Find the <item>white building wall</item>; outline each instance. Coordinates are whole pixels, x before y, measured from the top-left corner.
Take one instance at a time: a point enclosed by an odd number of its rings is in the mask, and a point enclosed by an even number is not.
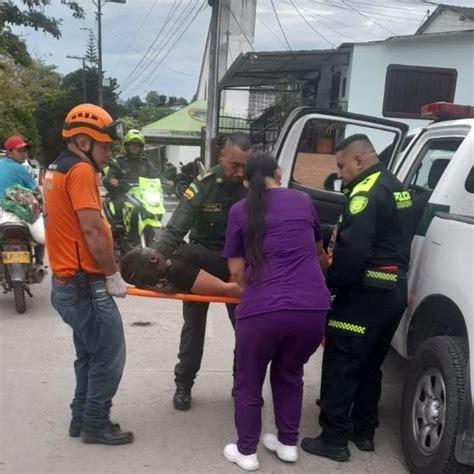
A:
[[[422,34],[435,33],[450,31],[457,31],[474,29],[474,21],[459,14],[449,10],[445,10],[440,14],[436,16],[433,20],[426,28]]]
[[[350,79],[347,85],[349,90],[348,97],[348,110],[352,112],[382,117],[385,82],[387,67],[391,64],[397,64],[432,67],[453,68],[457,70],[457,81],[455,95],[455,103],[474,105],[474,57],[473,52],[474,32],[457,35],[446,35],[431,37],[423,35],[377,43],[355,44],[353,52],[350,73]],[[429,121],[397,118],[393,120],[405,122],[412,128],[420,127]]]

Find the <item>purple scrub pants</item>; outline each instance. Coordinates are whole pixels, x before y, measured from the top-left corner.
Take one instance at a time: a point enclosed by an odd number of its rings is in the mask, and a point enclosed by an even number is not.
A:
[[[273,395],[274,411],[279,441],[286,445],[296,445],[298,440],[303,394],[303,366],[317,349],[323,337],[327,311],[279,311],[238,319],[235,326],[236,340],[237,371],[234,385],[235,421],[238,434],[238,449],[243,455],[255,454],[261,433],[261,406],[262,388],[266,374],[267,366],[271,361],[270,377]]]

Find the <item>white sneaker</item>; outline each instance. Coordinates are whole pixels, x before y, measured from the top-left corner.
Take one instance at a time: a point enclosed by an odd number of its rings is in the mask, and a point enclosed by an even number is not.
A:
[[[258,454],[244,455],[240,453],[236,444],[229,444],[224,448],[223,455],[228,461],[236,464],[243,469],[247,471],[254,471],[259,469],[259,463],[257,455]]]
[[[268,433],[263,435],[262,440],[264,446],[269,450],[276,453],[279,459],[288,462],[296,462],[298,458],[297,446],[291,446],[285,445],[278,440],[277,436]]]

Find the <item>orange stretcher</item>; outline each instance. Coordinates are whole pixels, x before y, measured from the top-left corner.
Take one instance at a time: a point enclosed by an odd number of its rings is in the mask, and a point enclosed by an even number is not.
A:
[[[145,290],[131,287],[127,289],[127,294],[133,296],[149,297],[154,298],[169,299],[186,301],[199,302],[207,302],[234,304],[239,304],[239,299],[235,298],[220,296],[201,295],[186,293],[163,293],[155,291],[149,290]]]

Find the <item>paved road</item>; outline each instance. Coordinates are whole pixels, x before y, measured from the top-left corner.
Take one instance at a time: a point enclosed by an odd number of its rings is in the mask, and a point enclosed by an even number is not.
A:
[[[235,441],[232,400],[230,395],[232,382],[231,372],[233,333],[223,305],[211,305],[203,365],[194,390],[193,408],[188,412],[177,412],[172,407],[171,399],[174,391],[173,374],[181,325],[181,306],[179,302],[128,297],[119,303],[123,317],[127,341],[127,363],[123,379],[112,412],[112,419],[135,432],[136,440],[132,445],[117,447],[86,445],[67,436],[70,412],[68,407],[73,389],[73,350],[71,332],[49,304],[50,280],[33,287],[34,298],[28,300],[27,314],[16,315],[12,295],[0,295],[0,472],[13,473],[234,473],[244,472],[223,460],[222,451],[225,444]],[[380,409],[382,425],[378,432],[376,454],[362,453],[352,446],[352,461],[347,465],[314,458],[301,452],[299,461],[294,465],[283,464],[261,447],[259,453],[262,473],[338,473],[397,474],[406,472],[400,445],[398,417],[404,362],[393,352],[387,361],[384,393]],[[314,402],[319,390],[321,354],[319,350],[306,367],[304,408],[301,429],[302,435],[315,435],[319,430],[317,423],[318,409]],[[265,405],[263,411],[264,431],[274,431],[271,393],[267,383],[264,389]],[[167,210],[172,211],[177,202],[167,202]]]
[[[157,301],[130,297],[120,303],[125,325],[128,348],[127,364],[123,380],[113,408],[113,418],[136,433],[136,443],[122,447],[89,446],[66,436],[69,418],[69,403],[73,385],[71,332],[49,305],[49,281],[34,288],[34,298],[28,301],[28,312],[24,315],[15,314],[12,295],[0,295],[0,470],[9,473],[67,473],[71,472],[124,473],[216,473],[241,471],[223,460],[221,452],[224,445],[235,440],[230,373],[233,335],[222,305],[211,305],[203,367],[194,390],[194,404],[190,412],[177,412],[172,409],[173,373],[180,328],[180,304],[172,301]],[[403,363],[392,353],[386,370],[385,391],[381,406],[382,425],[378,433],[376,454],[364,454],[352,448],[352,463],[344,465],[317,459],[302,453],[296,466],[283,465],[263,449],[259,450],[261,472],[296,473],[377,473],[392,474],[405,472],[399,439],[398,415],[401,381],[395,374],[403,372]],[[315,434],[318,410],[314,402],[319,387],[320,367],[320,350],[306,367],[306,382],[302,434]],[[273,430],[271,395],[267,384],[265,388],[264,429]],[[149,323],[144,326],[135,323]]]

